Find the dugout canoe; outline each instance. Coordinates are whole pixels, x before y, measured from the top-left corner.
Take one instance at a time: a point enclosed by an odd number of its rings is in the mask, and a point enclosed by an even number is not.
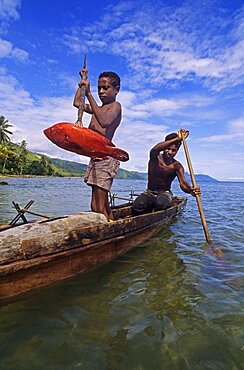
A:
[[[11,228],[0,232],[0,299],[17,295],[81,273],[108,262],[134,248],[140,243],[151,236],[181,212],[186,204],[186,197],[177,197],[169,209],[138,216],[132,216],[130,204],[115,207],[113,211],[115,222],[108,222],[104,215],[91,212],[85,212],[74,215],[70,215],[48,220],[42,220]]]

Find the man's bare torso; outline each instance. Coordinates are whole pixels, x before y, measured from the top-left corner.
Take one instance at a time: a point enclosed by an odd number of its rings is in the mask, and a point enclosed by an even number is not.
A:
[[[148,189],[156,191],[166,191],[166,190],[170,191],[172,182],[177,175],[177,171],[179,164],[179,162],[174,159],[173,159],[172,163],[166,164],[164,160],[162,155],[160,154],[155,159],[151,159],[149,162],[148,169]]]

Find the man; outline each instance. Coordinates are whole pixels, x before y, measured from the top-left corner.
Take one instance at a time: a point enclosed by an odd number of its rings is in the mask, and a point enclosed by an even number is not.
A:
[[[181,144],[181,138],[175,133],[171,133],[165,137],[165,141],[156,144],[150,151],[150,157],[148,165],[148,185],[146,190],[136,198],[133,204],[133,208],[134,214],[140,214],[148,212],[162,210],[170,207],[173,199],[173,195],[171,191],[171,185],[176,176],[177,177],[181,188],[184,192],[191,194],[193,196],[200,195],[200,188],[194,188],[188,183],[184,175],[184,169],[181,163],[174,159],[174,158],[178,151]],[[188,137],[190,131],[181,130],[181,134],[186,138]]]
[[[89,127],[89,129],[96,131],[110,140],[112,140],[114,134],[121,121],[121,107],[120,103],[116,101],[116,97],[120,89],[120,78],[115,72],[104,72],[99,75],[98,84],[98,93],[99,97],[102,102],[102,106],[99,106],[96,102],[90,90],[90,83],[87,79],[82,79],[76,92],[73,104],[75,107],[79,108],[80,96],[80,88],[83,84],[85,87],[85,94],[90,104],[84,104],[84,111],[92,115]],[[108,220],[114,220],[109,206],[108,193],[111,188],[113,180],[117,173],[119,168],[119,161],[111,157],[91,159],[87,171],[85,178],[85,182],[92,187],[92,192],[91,207],[92,211],[102,213],[106,216]],[[84,68],[81,72],[82,77],[84,74],[88,77],[88,71]]]

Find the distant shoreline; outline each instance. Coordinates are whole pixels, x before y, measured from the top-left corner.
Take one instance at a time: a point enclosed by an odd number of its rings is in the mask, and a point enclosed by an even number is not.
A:
[[[0,178],[6,179],[7,178],[40,178],[53,177],[55,176],[49,176],[33,175],[4,175],[0,174]]]
[[[53,176],[37,175],[6,175],[0,174],[0,178],[5,178],[3,179],[10,178],[84,178],[81,176]]]
[[[15,178],[78,178],[82,179],[85,177],[83,176],[53,176],[35,175],[6,175],[0,174],[0,179]],[[206,180],[198,180],[199,183],[204,182],[202,183],[209,182],[213,183],[216,182],[220,182],[239,183],[244,183],[244,179],[242,180],[216,180],[212,181]],[[127,180],[129,179],[128,178],[124,178],[116,177],[118,179],[123,180]],[[131,178],[128,180],[138,180],[139,179],[133,178],[135,179]],[[145,179],[140,179],[143,180]],[[196,175],[197,177],[197,174]]]

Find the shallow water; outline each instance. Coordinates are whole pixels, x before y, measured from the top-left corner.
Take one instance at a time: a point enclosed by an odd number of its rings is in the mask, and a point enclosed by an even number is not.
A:
[[[201,183],[202,202],[210,233],[215,246],[223,251],[223,259],[210,254],[206,245],[195,199],[189,196],[186,209],[170,226],[166,226],[156,235],[125,255],[108,264],[83,275],[1,302],[0,311],[0,369],[57,369],[122,370],[126,369],[167,370],[244,369],[243,270],[243,205],[239,200],[244,191],[244,183]],[[79,179],[8,179],[9,185],[1,187],[0,206],[1,222],[10,221],[17,212],[10,206],[13,200],[23,206],[31,199],[35,200],[31,210],[51,216],[69,214],[89,209],[90,189]],[[138,193],[146,186],[144,181],[130,180],[115,180],[113,192],[123,197],[128,196],[130,189]],[[174,193],[181,194],[178,185],[174,184]]]

